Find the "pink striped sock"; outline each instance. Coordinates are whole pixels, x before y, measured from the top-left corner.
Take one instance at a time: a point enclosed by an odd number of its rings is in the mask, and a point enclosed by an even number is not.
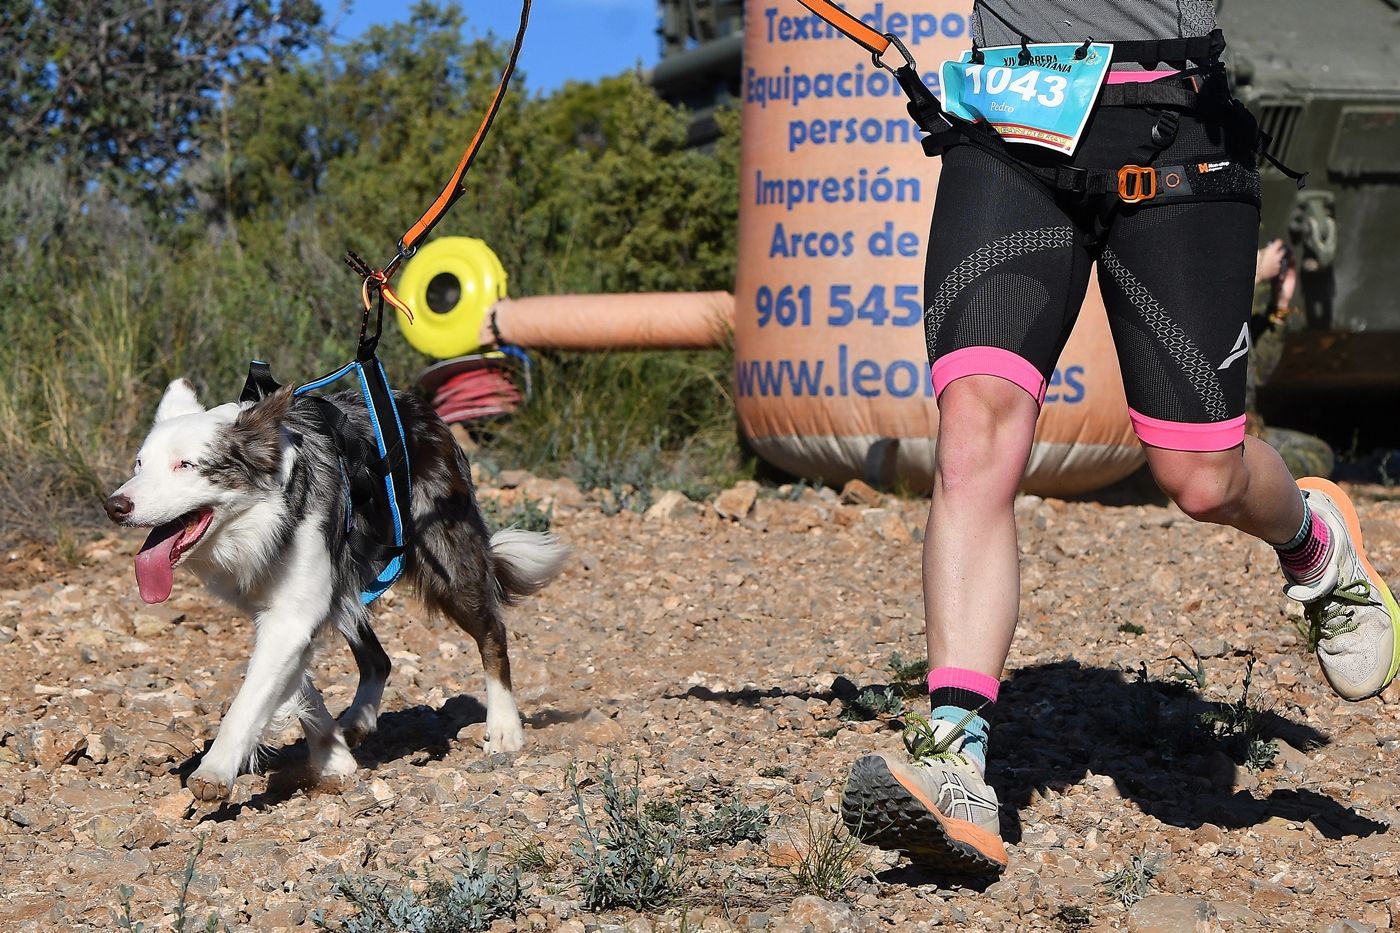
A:
[[[1308,516],[1311,526],[1301,542],[1292,548],[1277,548],[1281,567],[1286,575],[1296,583],[1307,585],[1320,579],[1330,558],[1330,536],[1328,526],[1311,512]]]
[[[975,693],[990,702],[995,702],[999,692],[999,679],[971,670],[952,667],[940,667],[930,671],[928,677],[928,686],[930,694],[941,688],[954,688]]]

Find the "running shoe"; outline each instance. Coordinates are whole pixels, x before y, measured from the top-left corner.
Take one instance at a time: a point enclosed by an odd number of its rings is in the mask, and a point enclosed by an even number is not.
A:
[[[1325,521],[1334,544],[1332,556],[1321,580],[1310,586],[1289,582],[1284,594],[1304,605],[1304,618],[1299,627],[1309,646],[1316,651],[1324,677],[1338,695],[1353,702],[1377,695],[1395,678],[1400,666],[1400,608],[1386,583],[1366,558],[1358,515],[1346,494],[1335,483],[1309,476],[1297,482],[1306,495],[1315,519]]]
[[[947,874],[978,875],[1001,873],[1009,861],[1000,835],[998,798],[970,757],[962,751],[962,727],[951,723],[915,718],[902,734],[907,754],[877,754],[860,757],[852,767],[842,799],[842,820],[855,837],[872,846],[904,852],[916,864]]]

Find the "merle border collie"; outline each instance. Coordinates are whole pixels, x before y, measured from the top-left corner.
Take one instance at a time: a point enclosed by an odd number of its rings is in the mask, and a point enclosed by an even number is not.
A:
[[[229,403],[205,410],[188,380],[176,380],[166,390],[135,462],[134,474],[105,501],[106,514],[121,526],[152,528],[134,563],[140,595],[150,604],[169,598],[177,565],[192,569],[210,591],[252,617],[256,636],[245,679],[188,787],[200,801],[228,799],[238,774],[252,763],[268,731],[298,718],[303,724],[315,778],[332,781],[353,775],[358,765],[349,749],[374,730],[391,663],[370,626],[369,610],[360,602],[367,572],[348,547],[336,546],[339,530],[369,521],[348,503],[340,458],[314,401],[283,388],[255,403]],[[476,639],[485,670],[488,750],[509,752],[522,748],[523,732],[512,689],[502,608],[540,589],[560,572],[569,549],[554,536],[507,528],[490,535],[477,504],[467,459],[442,421],[413,394],[395,393],[413,470],[412,528],[404,556],[404,575],[429,611],[451,619]],[[318,635],[339,630],[352,647],[361,678],[352,703],[337,720],[328,712],[309,670]],[[367,411],[358,391],[326,397],[346,416],[351,434],[373,442]]]

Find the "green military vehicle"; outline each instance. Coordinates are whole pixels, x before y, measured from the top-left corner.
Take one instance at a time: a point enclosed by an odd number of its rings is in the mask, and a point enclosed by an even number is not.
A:
[[[1318,390],[1400,389],[1400,0],[1223,0],[1217,16],[1230,44],[1226,56],[1237,94],[1259,118],[1262,129],[1273,137],[1272,153],[1282,162],[1309,174],[1303,191],[1274,167],[1263,166],[1263,237],[1281,237],[1292,246],[1299,273],[1297,305],[1303,313],[1289,322],[1283,358],[1270,379],[1269,392],[1275,399]]]

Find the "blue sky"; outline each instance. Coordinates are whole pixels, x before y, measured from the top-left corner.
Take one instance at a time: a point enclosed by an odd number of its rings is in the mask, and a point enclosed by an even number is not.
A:
[[[569,80],[588,80],[632,70],[640,63],[645,69],[655,65],[659,57],[659,41],[655,32],[657,21],[655,0],[535,0],[519,66],[526,76],[526,85],[532,93],[551,91]],[[382,0],[352,0],[349,12],[338,12],[336,0],[322,0],[328,23],[338,23],[337,34],[346,38],[358,35],[371,25],[404,20],[411,3]],[[490,33],[507,42],[514,36],[519,18],[519,7],[515,0],[457,0],[467,16],[467,33],[472,38]]]

